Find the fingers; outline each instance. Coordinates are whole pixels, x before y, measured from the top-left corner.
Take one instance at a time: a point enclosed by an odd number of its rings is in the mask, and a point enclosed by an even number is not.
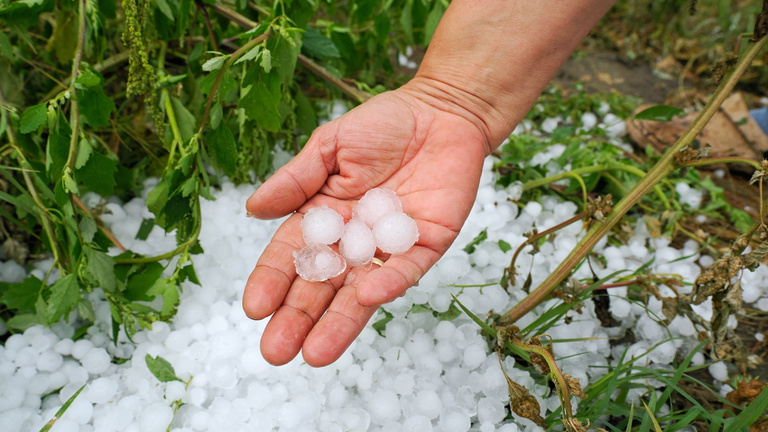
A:
[[[324,129],[318,129],[302,151],[288,163],[280,169],[262,185],[255,192],[247,201],[246,208],[249,214],[261,219],[272,219],[284,216],[297,209],[320,189],[326,181],[328,176],[335,168],[335,159],[333,155],[333,149],[328,150],[326,143],[331,142],[323,138],[327,133],[322,132],[333,126],[329,126]]]
[[[379,306],[364,307],[359,304],[356,297],[357,282],[362,280],[367,271],[361,268],[356,268],[349,273],[344,285],[337,293],[332,303],[325,314],[307,336],[302,347],[302,354],[305,361],[310,365],[316,367],[326,366],[337,360],[347,349],[367,324],[371,317],[377,310]]]

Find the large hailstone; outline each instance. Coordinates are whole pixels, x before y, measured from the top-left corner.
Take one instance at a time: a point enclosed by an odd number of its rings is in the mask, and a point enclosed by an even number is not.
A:
[[[344,272],[346,268],[346,262],[343,257],[326,245],[315,243],[311,243],[300,250],[293,252],[295,266],[299,276],[308,281],[312,282],[323,281],[337,276]]]
[[[373,233],[376,244],[383,252],[393,254],[404,253],[413,246],[419,237],[418,227],[414,219],[404,213],[400,212],[387,214],[380,218],[373,227]]]
[[[376,244],[373,234],[367,225],[362,220],[353,218],[345,225],[343,234],[339,243],[339,248],[342,255],[351,266],[364,266],[371,262],[374,256],[376,249]]]
[[[308,210],[301,220],[301,227],[304,239],[306,244],[315,243],[326,245],[332,244],[339,240],[344,230],[344,219],[338,212],[326,206],[320,206]]]
[[[400,200],[394,191],[384,188],[375,188],[368,191],[359,201],[353,211],[353,218],[357,218],[363,220],[371,229],[379,219],[385,215],[392,213],[402,213],[403,209]]]

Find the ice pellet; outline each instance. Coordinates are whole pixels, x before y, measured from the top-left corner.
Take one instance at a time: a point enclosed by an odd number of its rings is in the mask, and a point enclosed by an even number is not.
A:
[[[390,213],[378,220],[373,229],[373,234],[377,245],[383,252],[393,254],[405,253],[418,240],[419,234],[417,225],[414,219],[403,213]]]
[[[370,190],[361,198],[356,206],[353,210],[353,218],[358,218],[364,221],[371,229],[379,219],[384,216],[391,213],[401,213],[403,210],[401,202],[394,191],[384,188],[375,188]]]
[[[341,274],[346,268],[346,263],[343,257],[324,244],[311,243],[300,250],[293,253],[296,270],[300,277],[310,282],[323,281]]]
[[[376,250],[376,243],[372,232],[366,224],[360,219],[353,219],[345,225],[343,234],[340,239],[339,248],[342,255],[351,266],[364,266],[371,262]]]
[[[307,244],[316,243],[326,245],[335,243],[342,235],[344,228],[344,219],[338,212],[326,206],[322,206],[309,209],[301,220],[301,227],[304,239]]]

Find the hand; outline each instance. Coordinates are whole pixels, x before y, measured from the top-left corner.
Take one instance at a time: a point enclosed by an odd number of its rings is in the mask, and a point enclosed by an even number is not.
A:
[[[302,350],[305,361],[312,366],[325,366],[338,359],[362,330],[378,307],[403,295],[445,252],[457,236],[474,202],[484,158],[489,148],[485,135],[475,122],[459,114],[449,112],[411,86],[377,96],[339,118],[316,129],[303,150],[290,162],[279,170],[249,198],[246,207],[253,216],[263,219],[278,218],[295,211],[279,228],[248,279],[243,298],[243,307],[249,318],[262,319],[274,314],[262,335],[261,350],[266,361],[276,365],[288,363]],[[324,282],[307,282],[296,275],[292,253],[304,246],[300,226],[301,215],[313,207],[325,205],[335,209],[349,221],[356,201],[373,187],[384,187],[395,191],[402,200],[404,211],[417,221],[420,234],[418,242],[405,254],[380,257],[386,261],[382,267],[374,265],[369,269],[352,267],[344,274]]]

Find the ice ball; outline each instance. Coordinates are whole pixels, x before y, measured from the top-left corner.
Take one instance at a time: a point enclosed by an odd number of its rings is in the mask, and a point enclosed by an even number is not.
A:
[[[353,218],[359,218],[372,228],[381,217],[391,213],[401,213],[403,210],[401,202],[394,191],[384,188],[375,188],[370,190],[361,198],[356,206],[353,210]]]
[[[335,243],[342,235],[344,228],[344,219],[338,212],[326,206],[322,206],[309,209],[301,220],[301,227],[306,244],[315,243],[326,245]]]
[[[324,244],[311,243],[300,250],[293,253],[296,270],[300,277],[310,282],[323,281],[339,275],[345,271],[346,267],[346,262],[343,257]]]
[[[393,254],[403,253],[410,249],[419,238],[419,234],[417,225],[414,219],[407,215],[402,213],[391,213],[384,216],[378,220],[373,229],[373,234],[377,245],[383,252]]]
[[[376,249],[376,243],[372,232],[365,222],[360,219],[353,219],[345,225],[343,234],[340,239],[339,248],[342,255],[351,266],[364,266],[371,262]]]

